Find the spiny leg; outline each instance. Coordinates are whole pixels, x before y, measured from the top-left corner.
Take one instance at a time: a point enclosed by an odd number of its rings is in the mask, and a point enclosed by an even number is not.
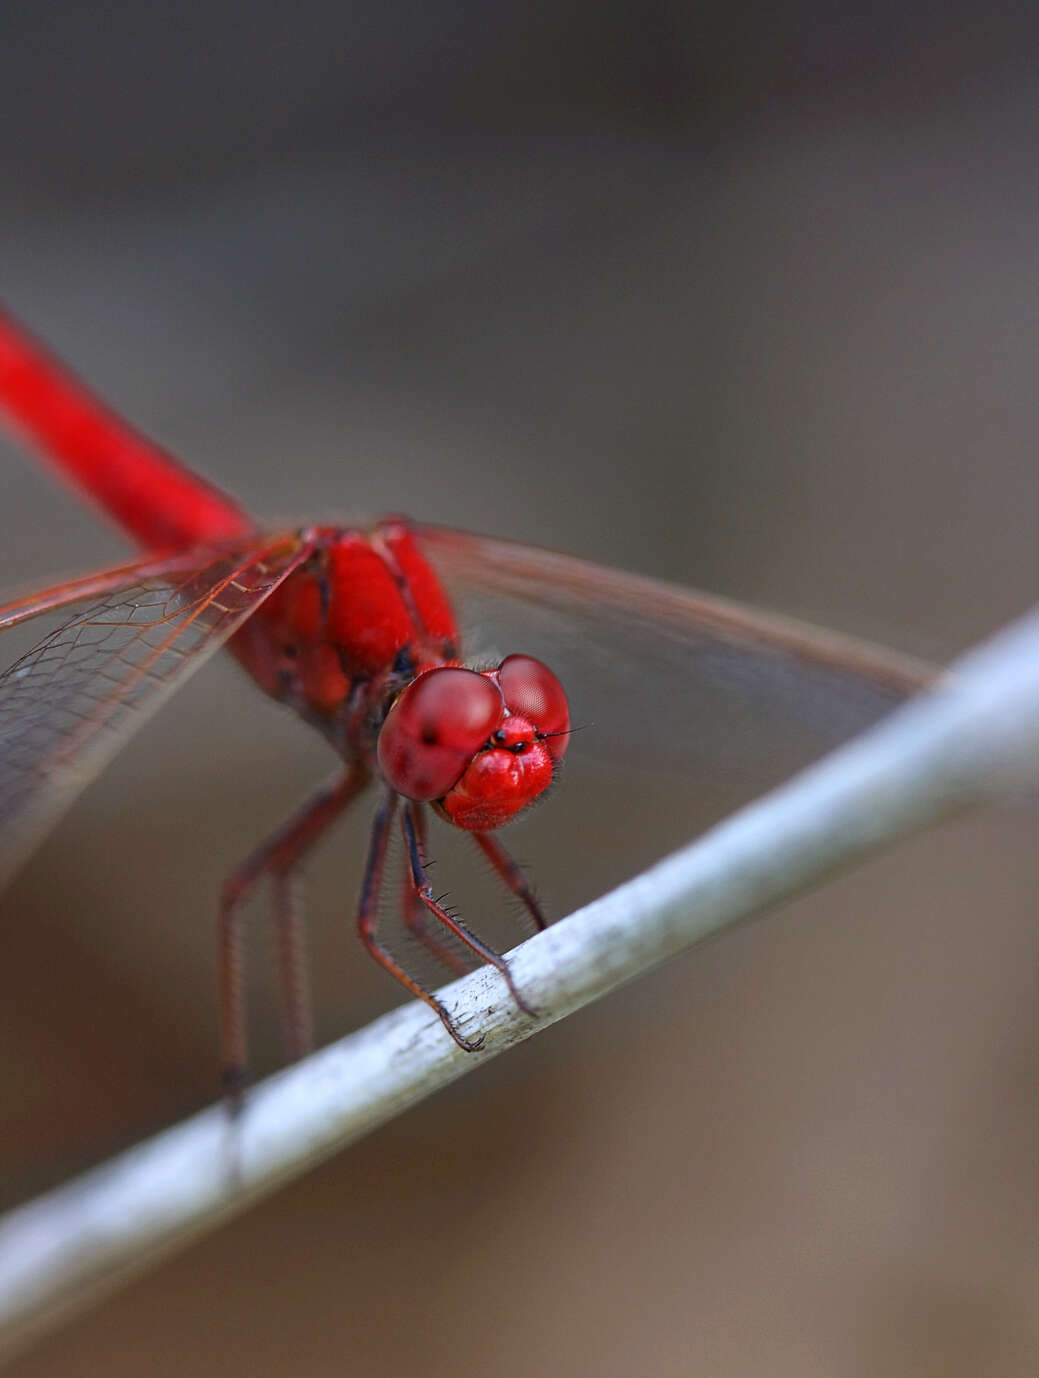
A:
[[[459,920],[448,913],[434,898],[420,854],[412,811],[414,806],[410,801],[406,801],[402,813],[402,826],[414,890],[425,907],[435,918],[483,960],[501,973],[518,1007],[532,1016],[534,1012],[524,1001],[515,985],[505,959],[476,936]]]
[[[358,913],[358,929],[362,941],[373,958],[414,996],[422,1000],[435,1011],[449,1034],[463,1051],[476,1051],[483,1043],[483,1037],[472,1040],[465,1038],[456,1027],[448,1012],[438,999],[408,975],[378,939],[376,933],[379,895],[390,829],[398,803],[398,796],[391,790],[387,789],[375,815]]]
[[[456,976],[466,975],[472,967],[432,929],[430,916],[415,889],[409,868],[405,868],[402,877],[402,891],[401,904],[406,926],[415,939],[438,961]],[[426,812],[422,804],[416,803],[414,807],[414,822],[420,856],[424,859],[426,854]]]
[[[547,922],[530,885],[522,869],[495,838],[486,833],[470,833],[473,840],[487,858],[509,891],[521,901],[540,932],[547,927]]]
[[[279,966],[285,1018],[286,1040],[291,1058],[312,1044],[312,1020],[303,968],[302,919],[292,892],[292,874],[310,849],[368,782],[368,772],[357,763],[325,783],[231,873],[222,887],[218,920],[220,1022],[223,1088],[233,1110],[240,1106],[246,1075],[247,1060],[241,907],[263,877],[270,874],[274,883]]]

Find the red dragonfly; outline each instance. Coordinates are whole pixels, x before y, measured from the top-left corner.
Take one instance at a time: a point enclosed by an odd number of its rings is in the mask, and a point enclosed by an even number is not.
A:
[[[260,688],[320,731],[341,760],[341,769],[231,872],[221,892],[218,917],[223,1082],[233,1103],[240,1097],[246,1071],[241,915],[243,903],[263,879],[271,883],[290,1056],[300,1057],[313,1043],[300,957],[301,925],[292,882],[307,853],[368,784],[379,790],[358,908],[359,935],[373,958],[436,1013],[461,1049],[474,1050],[437,997],[406,971],[379,938],[376,922],[388,840],[396,819],[402,831],[407,879],[402,907],[408,930],[451,971],[464,970],[453,942],[501,972],[519,1008],[528,1009],[504,959],[434,897],[424,860],[428,810],[467,833],[539,929],[546,923],[531,886],[493,833],[544,794],[558,773],[571,733],[568,694],[552,669],[531,654],[511,654],[493,665],[465,666],[456,602],[492,601],[564,630],[583,713],[622,661],[635,661],[648,677],[667,662],[651,723],[629,716],[621,733],[636,773],[654,733],[677,762],[728,754],[725,771],[740,776],[755,752],[768,758],[774,779],[799,760],[774,749],[798,736],[788,725],[764,753],[743,740],[764,718],[806,721],[812,749],[839,739],[927,681],[928,669],[897,655],[731,604],[552,553],[390,517],[365,526],[317,524],[272,531],[114,414],[11,318],[0,310],[0,404],[10,421],[144,549],[144,557],[0,606],[0,631],[46,613],[60,613],[62,622],[0,676],[0,881],[7,878],[78,792],[153,710],[218,648],[225,645]],[[621,689],[603,716],[626,716]]]

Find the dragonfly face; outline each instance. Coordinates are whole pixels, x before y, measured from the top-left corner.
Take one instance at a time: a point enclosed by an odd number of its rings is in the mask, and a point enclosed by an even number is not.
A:
[[[549,668],[531,656],[508,656],[496,670],[483,672],[447,667],[427,671],[405,687],[394,702],[379,733],[378,757],[383,777],[402,796],[420,802],[436,802],[441,815],[458,826],[475,832],[501,827],[545,792],[568,745],[569,710],[564,688]]]

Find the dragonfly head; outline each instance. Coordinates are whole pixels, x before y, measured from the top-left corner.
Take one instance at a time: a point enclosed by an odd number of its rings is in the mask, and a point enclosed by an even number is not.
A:
[[[487,831],[504,825],[546,790],[568,744],[569,711],[565,690],[550,669],[532,657],[512,654],[492,671],[477,671],[456,667],[436,667],[416,677],[396,698],[380,730],[377,751],[381,773],[394,790],[411,800],[435,803],[442,815],[455,825],[471,831]]]

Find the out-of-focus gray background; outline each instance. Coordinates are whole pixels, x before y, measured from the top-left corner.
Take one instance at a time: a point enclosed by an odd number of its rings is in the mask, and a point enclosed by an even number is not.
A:
[[[541,543],[776,607],[940,659],[1027,606],[1035,595],[1039,218],[1034,20],[1012,6],[682,6],[670,4],[283,6],[215,0],[203,10],[66,2],[0,13],[0,295],[135,420],[270,518],[395,509]],[[671,967],[466,1079],[57,1334],[13,1366],[18,1376],[406,1374],[1019,1375],[1039,1367],[1039,952],[1035,816],[998,812],[947,827]],[[215,1081],[211,905],[222,873],[329,765],[321,743],[250,695],[231,665],[211,665],[169,705],[72,813],[3,900],[0,1197],[10,1204],[208,1101]],[[120,557],[126,546],[3,443],[0,584],[20,589]],[[311,889],[323,1037],[362,1023],[397,997],[349,935],[362,817],[316,860]],[[518,847],[558,895],[574,872],[589,892],[628,821],[619,779],[614,824],[581,829],[581,790],[563,788]],[[258,922],[254,1020],[260,1066],[277,1061],[276,1019]]]

